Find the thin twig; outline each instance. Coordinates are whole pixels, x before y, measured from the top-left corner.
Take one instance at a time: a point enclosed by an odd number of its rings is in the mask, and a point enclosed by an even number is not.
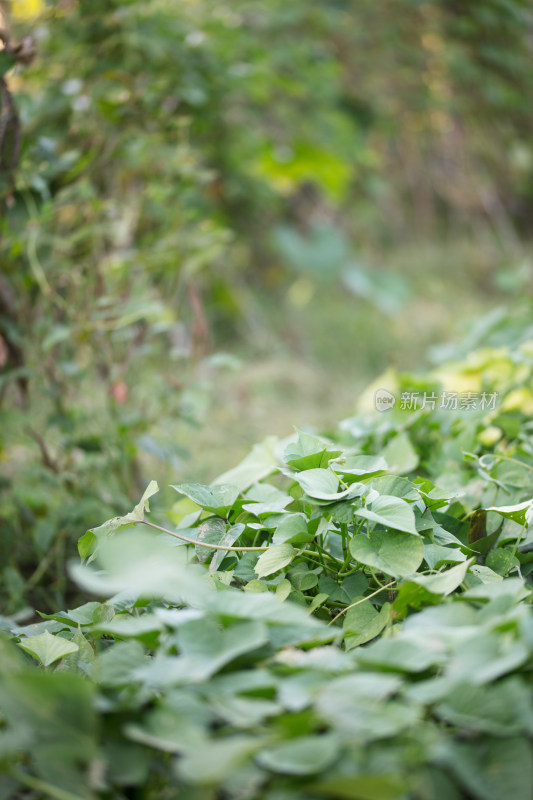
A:
[[[389,584],[382,586],[377,590],[368,596],[363,598],[348,606],[339,612],[328,624],[329,625],[333,624],[337,619],[350,609],[363,603],[367,601],[381,592],[392,587],[396,581],[389,582]]]
[[[41,454],[43,465],[56,473],[60,472],[61,468],[57,460],[52,457],[45,441],[39,433],[30,426],[26,426],[25,431],[32,437],[39,447]]]

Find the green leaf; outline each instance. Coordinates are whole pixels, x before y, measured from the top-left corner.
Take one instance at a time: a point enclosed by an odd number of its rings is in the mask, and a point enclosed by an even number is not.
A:
[[[466,577],[465,582],[469,587],[480,583],[488,583],[496,581],[499,582],[503,580],[503,576],[496,572],[492,569],[485,565],[472,564],[470,568],[470,574]]]
[[[400,735],[405,731],[420,723],[421,710],[417,706],[392,699],[388,696],[402,685],[397,675],[377,674],[364,672],[330,681],[319,693],[316,704],[316,713],[322,719],[344,734],[346,740],[366,746],[373,740]],[[377,646],[372,644],[357,651],[357,660]],[[385,669],[403,671],[389,664]],[[388,664],[389,660],[385,655],[384,662]]]
[[[434,650],[425,647],[415,641],[411,641],[407,638],[383,638],[365,648],[360,649],[357,656],[358,662],[365,667],[379,668],[384,670],[411,673],[423,672],[430,667],[440,665],[443,660],[443,654]]]
[[[310,571],[306,564],[301,564],[289,571],[289,577],[294,588],[298,591],[306,592],[318,585],[318,577],[314,570]],[[317,570],[321,571],[320,566]]]
[[[327,601],[329,597],[329,595],[325,593],[319,593],[312,598],[312,601],[309,607],[309,614],[313,613]]]
[[[409,575],[417,570],[424,558],[424,544],[421,538],[397,531],[389,531],[376,530],[367,535],[358,535],[351,540],[349,546],[351,554],[355,560],[397,578]]]
[[[300,472],[295,478],[305,493],[311,497],[323,500],[331,500],[338,499],[347,493],[347,491],[339,492],[339,479],[328,469],[314,468]]]
[[[331,709],[335,712],[333,718],[338,710],[344,709],[347,703],[368,702],[377,705],[382,704],[400,690],[402,686],[402,681],[401,677],[374,671],[366,671],[352,670],[349,674],[336,678],[325,685],[322,690],[318,699],[318,705],[321,710]]]
[[[254,445],[251,451],[239,465],[223,474],[213,481],[213,486],[217,486],[221,484],[225,484],[237,487],[241,491],[243,491],[253,484],[263,479],[276,470],[275,447],[278,441],[277,437],[269,436],[261,443]]]
[[[268,585],[263,581],[259,579],[254,579],[244,585],[243,590],[249,592],[259,592],[259,593],[268,591]]]
[[[526,587],[523,580],[517,577],[503,579],[498,575],[496,578],[471,587],[464,592],[462,597],[471,600],[490,600],[501,597],[507,597],[512,598],[515,602],[519,602],[527,597],[531,594],[531,590]],[[474,574],[478,574],[479,566]]]
[[[521,525],[528,526],[533,518],[533,499],[513,505],[503,506],[495,506],[485,509],[488,511],[493,511],[506,518],[514,521]]]
[[[29,637],[18,643],[18,646],[27,652],[35,658],[44,666],[48,666],[67,655],[75,652],[79,649],[77,645],[58,636],[53,636],[47,631],[37,636]]]
[[[400,585],[397,596],[394,601],[394,608],[399,614],[403,614],[409,606],[419,608],[440,602],[442,595],[451,593],[463,582],[469,562],[464,563],[445,572],[426,576],[415,575]]]
[[[180,652],[184,656],[194,661],[198,666],[198,673],[193,668],[191,678],[197,681],[202,679],[199,673],[205,674],[207,678],[240,655],[260,647],[268,641],[265,626],[261,621],[248,621],[236,622],[226,629],[221,630],[219,625],[212,619],[193,620],[180,627],[176,634]]]
[[[289,495],[277,491],[270,493],[272,495],[263,501],[253,502],[245,502],[242,507],[244,511],[248,512],[260,519],[274,514],[278,514],[284,511],[287,505],[293,502],[293,498]]]
[[[391,439],[383,450],[382,455],[388,465],[390,471],[396,473],[403,474],[412,472],[418,466],[419,460],[418,456],[412,445],[408,435],[404,432],[398,434]]]
[[[148,598],[164,598],[172,602],[182,602],[186,600],[194,604],[209,593],[210,589],[205,572],[200,566],[186,565],[186,548],[175,547],[169,537],[157,537],[147,532],[137,530],[120,532],[102,541],[97,552],[98,562],[102,569],[97,571],[86,565],[74,564],[70,565],[70,573],[76,582],[85,589],[95,594],[111,596],[120,592],[130,592],[137,596],[142,595]]]
[[[274,573],[290,564],[297,552],[290,544],[283,544],[279,545],[274,545],[261,554],[254,568],[255,571],[260,578]]]
[[[292,603],[283,603],[272,594],[244,594],[239,591],[232,590],[220,593],[215,593],[206,598],[205,608],[215,616],[225,618],[261,620],[277,625],[290,626],[307,625],[311,624],[317,628],[324,628],[324,624],[313,618],[308,617],[307,610]],[[336,633],[330,629],[333,638]]]
[[[132,616],[128,614],[118,614],[112,620],[95,625],[92,630],[109,634],[122,638],[139,638],[147,634],[160,632],[163,628],[163,622],[155,616],[150,614],[144,614],[140,616]]]
[[[245,525],[241,523],[238,523],[228,528],[220,543],[222,545],[233,546],[237,540],[245,530]],[[217,570],[229,551],[216,550],[210,564],[210,572]]]
[[[455,496],[454,492],[444,491],[435,486],[430,480],[418,477],[413,482],[421,496],[424,500],[427,507],[433,510],[436,510],[449,504],[451,498]]]
[[[218,545],[222,544],[226,536],[226,524],[223,519],[216,517],[212,517],[200,523],[197,529],[197,541]],[[212,549],[207,547],[201,547],[200,544],[194,546],[196,554],[200,563],[205,563],[216,552]]]
[[[496,472],[497,479],[505,485],[519,488],[530,489],[531,485],[531,467],[527,464],[520,465],[514,461],[503,461],[498,466]]]
[[[56,614],[48,615],[38,611],[39,615],[45,619],[52,619],[63,622],[72,627],[85,626],[93,623],[94,612],[103,607],[101,603],[93,601],[88,602],[73,610],[63,611]],[[115,613],[112,610],[111,617]]]
[[[296,480],[308,497],[319,501],[332,502],[337,501],[343,498],[352,498],[360,496],[365,488],[363,484],[355,483],[343,490],[339,491],[339,480],[333,472],[329,469],[312,469],[303,471],[296,475]]]
[[[304,736],[291,740],[285,741],[275,746],[263,750],[257,755],[257,760],[260,765],[273,772],[290,775],[308,775],[315,774],[329,767],[336,759],[339,753],[339,742],[336,736],[325,734],[321,736]]]
[[[336,800],[400,800],[407,795],[407,784],[404,776],[392,774],[380,774],[359,773],[352,775],[342,775],[330,777],[317,783],[312,787],[319,796],[330,797]]]
[[[235,773],[264,744],[260,738],[250,736],[234,735],[226,738],[212,741],[207,740],[180,758],[177,767],[178,773],[185,782],[195,785],[206,786],[217,786]]]
[[[126,516],[133,521],[142,521],[144,518],[145,511],[149,511],[149,499],[160,490],[156,481],[152,480],[148,485],[141,499],[130,514]]]
[[[201,484],[187,483],[170,486],[178,492],[188,497],[199,506],[204,509],[220,516],[226,516],[240,494],[238,487],[226,484],[223,484],[211,487]]]
[[[183,753],[191,751],[205,741],[205,734],[203,730],[202,708],[198,709],[198,705],[193,701],[191,710],[185,706],[184,713],[177,713],[175,708],[163,705],[155,708],[142,720],[142,725],[133,723],[125,725],[125,732],[128,737],[149,747],[172,753]],[[190,714],[190,710],[200,712],[196,717]]]
[[[370,508],[359,508],[355,510],[355,515],[373,522],[375,522],[390,528],[419,536],[416,526],[414,512],[410,504],[400,498],[392,496],[381,495],[370,504]]]
[[[91,677],[103,686],[115,687],[120,686],[130,686],[138,681],[134,676],[136,670],[145,665],[147,658],[143,647],[136,639],[131,641],[115,643],[98,656],[91,666]]]
[[[20,672],[27,667],[26,660],[17,649],[12,642],[4,638],[4,632],[0,636],[0,662],[2,665],[2,675],[7,676],[8,674]]]
[[[347,596],[350,603],[354,602],[356,597],[359,597],[364,595],[368,588],[368,579],[362,570],[354,573],[343,579],[341,586],[343,591]]]
[[[386,460],[380,456],[356,455],[358,456],[349,456],[341,461],[332,463],[333,469],[344,478],[345,481],[357,479],[358,480],[366,480],[383,474],[389,469]]]
[[[498,548],[489,552],[486,558],[486,566],[502,576],[505,576],[514,567],[519,565],[518,559],[514,556],[510,550]]]
[[[524,640],[481,630],[478,634],[473,634],[465,641],[459,644],[449,661],[446,668],[446,674],[455,679],[479,685],[491,682],[515,670],[527,661],[529,657],[529,648]]]
[[[392,475],[385,475],[373,479],[369,482],[369,486],[376,490],[380,495],[388,495],[401,498],[405,500],[414,501],[419,500],[420,496],[418,491],[412,482],[405,478]]]
[[[24,785],[32,789],[40,795],[49,797],[53,800],[87,800],[87,795],[82,789],[80,793],[67,790],[52,783],[38,779],[24,772],[21,772],[15,769],[12,773],[13,777],[20,781]]]
[[[78,543],[78,552],[81,559],[84,560],[88,559],[94,551],[97,543],[97,536],[89,529],[84,535],[79,538]]]
[[[255,727],[267,722],[268,718],[279,715],[283,711],[283,707],[278,703],[266,699],[238,696],[216,692],[212,700],[212,707],[216,714],[224,721],[240,729]]]
[[[4,748],[9,738],[18,739],[20,745],[9,762],[14,769],[20,764],[21,774],[32,773],[37,776],[36,787],[38,797],[75,798],[79,800],[93,800],[93,794],[87,789],[86,780],[90,762],[99,757],[99,750],[97,746],[98,726],[95,704],[95,688],[87,678],[67,672],[54,672],[31,668],[17,674],[3,675],[0,684],[0,711],[2,718],[2,732],[1,743],[3,760],[6,754]],[[13,788],[5,785],[5,768],[1,789]],[[16,795],[20,796],[25,794],[19,786]]]
[[[424,560],[430,569],[434,569],[439,565],[447,563],[459,563],[465,561],[467,557],[458,547],[448,547],[436,544],[424,544]]]
[[[264,483],[256,483],[245,492],[244,496],[245,502],[263,503],[267,504],[271,502],[281,500],[286,501],[287,499],[292,500],[291,496],[270,484]]]
[[[427,591],[433,594],[448,595],[461,585],[471,564],[476,560],[472,558],[444,572],[429,575],[415,576],[412,580]]]
[[[71,641],[80,648],[74,653],[65,656],[62,662],[58,669],[64,669],[70,672],[75,672],[82,671],[86,665],[92,662],[96,656],[93,648],[80,629],[74,633]]]
[[[374,607],[369,600],[358,605],[348,609],[346,613],[343,628],[343,632],[346,652],[351,650],[376,638],[390,621],[392,616],[392,610],[391,605],[387,602],[378,612]]]
[[[399,616],[404,616],[409,608],[421,609],[429,605],[440,603],[440,595],[433,594],[417,584],[412,579],[401,584],[398,589],[397,595],[393,603],[393,607]]]
[[[177,630],[176,639],[181,655],[166,655],[161,651],[143,666],[135,670],[134,678],[143,681],[148,687],[160,690],[167,686],[203,683],[236,658],[266,645],[269,641],[267,628],[262,622],[238,622],[223,630],[213,619],[201,619],[186,623]]]
[[[530,688],[516,676],[493,684],[477,686],[468,681],[453,688],[435,710],[436,715],[447,723],[476,732],[481,732],[496,736],[516,735],[522,733],[531,735],[533,731],[533,703]]]
[[[120,528],[144,521],[145,512],[149,510],[149,498],[158,492],[159,488],[156,481],[150,481],[141,499],[133,509],[133,510],[124,516],[112,518],[98,527],[89,530],[80,539],[78,543],[78,551],[82,560],[88,559],[89,563],[93,560],[100,542],[106,537],[111,536]]]
[[[276,586],[275,595],[279,600],[284,601],[288,597],[292,590],[292,586],[289,580],[284,579]]]
[[[306,543],[314,540],[314,534],[308,530],[307,520],[304,514],[299,513],[295,513],[285,516],[278,525],[275,530],[272,541],[274,545],[289,543]]]
[[[525,738],[500,738],[481,740],[475,743],[452,741],[446,744],[439,761],[460,781],[469,794],[481,800],[502,800],[505,796],[517,800],[530,800],[533,783],[533,756],[530,742]]]
[[[327,466],[329,460],[340,455],[341,450],[329,449],[330,443],[319,437],[308,434],[302,431],[297,431],[298,436],[297,441],[288,445],[285,450],[283,456],[285,463],[294,468],[300,470],[308,470]]]

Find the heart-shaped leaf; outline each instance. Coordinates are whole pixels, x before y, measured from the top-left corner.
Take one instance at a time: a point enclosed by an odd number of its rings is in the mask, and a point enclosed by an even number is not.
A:
[[[107,521],[98,527],[88,530],[78,541],[78,550],[81,560],[88,559],[89,564],[95,557],[98,543],[106,537],[111,535],[121,528],[143,521],[145,512],[149,510],[149,498],[158,492],[159,488],[157,482],[152,480],[148,485],[140,500],[131,512],[123,516],[113,518]]]
[[[290,544],[282,544],[273,546],[261,554],[254,568],[255,572],[260,578],[274,573],[291,563],[297,552]]]
[[[66,656],[75,652],[79,649],[77,645],[58,636],[55,636],[46,631],[38,636],[29,637],[18,643],[19,647],[27,652],[39,661],[45,667]]]
[[[340,451],[337,449],[329,449],[330,443],[323,439],[301,431],[297,431],[298,435],[297,441],[292,443],[287,446],[284,452],[284,459],[287,464],[295,469],[304,470],[315,468],[325,467],[329,460],[339,455]]]
[[[397,578],[412,574],[418,569],[424,557],[424,544],[422,539],[405,533],[396,531],[392,532],[379,530],[371,532],[369,536],[359,535],[353,538],[350,543],[350,552],[355,560]]]
[[[170,485],[179,493],[185,495],[199,506],[206,510],[225,517],[239,495],[239,489],[235,486],[224,484],[211,487],[205,485],[192,483],[185,483],[177,485]]]
[[[504,517],[512,520],[521,525],[529,525],[533,517],[533,499],[513,505],[494,507],[489,507],[486,511],[493,511]]]
[[[352,492],[359,494],[357,487],[352,490],[352,487],[339,491],[340,481],[330,469],[322,469],[318,468],[304,471],[298,474],[296,478],[301,487],[308,496],[320,500],[331,501],[338,500],[347,496]]]
[[[391,496],[381,495],[370,504],[370,508],[365,507],[355,510],[355,515],[380,524],[386,527],[412,534],[419,536],[416,526],[414,512],[410,504],[400,498]]]

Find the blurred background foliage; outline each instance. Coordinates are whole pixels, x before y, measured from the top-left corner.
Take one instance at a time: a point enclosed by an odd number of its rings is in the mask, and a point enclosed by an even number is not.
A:
[[[267,433],[288,434],[293,424],[322,426],[353,411],[358,391],[387,366],[415,369],[425,363],[427,347],[465,329],[468,322],[506,300],[510,308],[531,289],[530,245],[533,204],[533,73],[531,69],[533,9],[527,0],[325,0],[231,0],[14,0],[0,3],[5,42],[1,53],[0,174],[0,504],[2,584],[10,613],[27,602],[65,605],[65,560],[83,529],[129,508],[148,478],[212,479]],[[8,168],[17,143],[10,97],[16,105],[23,135],[16,171]]]

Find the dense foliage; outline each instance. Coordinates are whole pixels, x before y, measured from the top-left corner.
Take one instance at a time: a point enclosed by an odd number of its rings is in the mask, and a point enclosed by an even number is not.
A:
[[[179,418],[197,424],[204,414],[214,367],[207,354],[244,333],[263,348],[273,348],[261,305],[265,293],[279,298],[293,269],[334,284],[339,281],[386,312],[398,309],[407,290],[398,276],[354,267],[353,247],[395,243],[435,229],[477,232],[488,224],[516,256],[515,225],[525,227],[531,205],[532,161],[529,141],[531,82],[529,65],[531,9],[523,0],[489,0],[460,6],[445,0],[344,3],[270,0],[260,8],[250,0],[185,2],[171,1],[21,0],[2,3],[2,27],[8,27],[10,49],[1,50],[0,74],[20,115],[21,146],[17,170],[7,169],[6,147],[13,149],[3,92],[0,174],[0,342],[1,456],[7,467],[0,483],[2,523],[9,545],[1,550],[6,600],[13,611],[26,601],[45,602],[44,582],[58,605],[65,601],[64,559],[74,530],[87,525],[101,507],[127,509],[151,472],[175,469],[187,452],[167,431]],[[290,290],[296,306],[310,296],[309,283],[297,280]],[[302,350],[306,343],[297,324],[285,334]]]
[[[322,435],[302,430],[285,439],[269,438],[211,485],[182,481],[187,451],[176,431],[179,424],[201,425],[219,366],[232,360],[212,353],[247,336],[251,352],[282,350],[281,337],[303,358],[311,326],[323,330],[322,358],[353,369],[353,351],[365,351],[368,364],[384,363],[389,316],[422,331],[436,304],[423,313],[416,294],[442,295],[441,267],[415,276],[379,267],[401,242],[471,236],[477,253],[477,291],[522,292],[532,275],[520,237],[529,235],[533,193],[531,40],[533,13],[528,0],[320,0],[231,0],[0,0],[0,594],[0,800],[422,800],[530,800],[533,790],[532,619],[533,575],[533,333],[530,303],[483,319],[459,348],[435,350],[436,368],[424,374],[388,371],[361,397],[359,413]],[[378,310],[370,326],[361,301],[342,318],[338,299],[347,292]],[[283,319],[282,334],[273,334],[264,309],[269,301]],[[459,260],[450,305],[470,285]],[[341,390],[318,373],[315,382],[325,398]],[[174,483],[156,502],[157,482],[173,474]],[[308,303],[313,309],[307,331],[298,314]],[[485,242],[505,255],[487,263]]]
[[[300,432],[282,443],[270,438],[211,486],[181,484],[174,487],[182,497],[166,514],[148,507],[158,487],[153,481],[132,511],[87,532],[78,543],[85,563],[71,566],[71,576],[83,590],[107,598],[43,617],[43,621],[23,626],[4,617],[3,674],[0,690],[4,797],[47,796],[59,798],[140,797],[230,798],[388,800],[499,800],[505,794],[528,800],[533,784],[531,517],[533,354],[530,329],[517,333],[494,318],[484,326],[484,339],[501,345],[474,350],[466,359],[445,363],[428,375],[383,376],[368,393],[389,391],[397,400],[394,410],[362,412],[326,438]]]

